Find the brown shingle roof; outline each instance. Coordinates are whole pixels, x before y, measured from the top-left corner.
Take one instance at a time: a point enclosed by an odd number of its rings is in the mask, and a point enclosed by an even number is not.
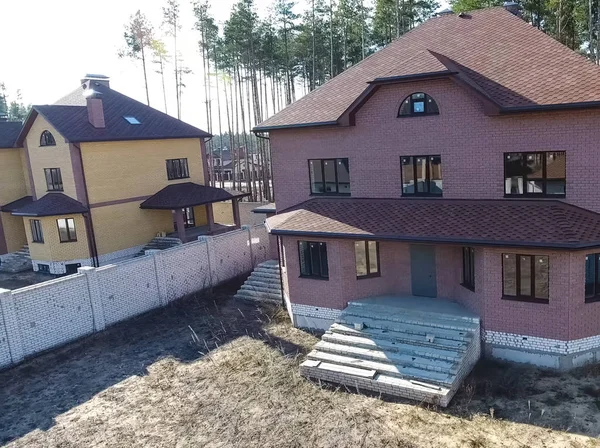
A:
[[[445,69],[452,71],[457,67],[503,109],[591,102],[600,101],[600,68],[503,8],[499,7],[475,11],[462,17],[458,15],[446,15],[430,19],[381,50],[336,77],[257,126],[256,130],[266,130],[279,127],[335,122],[375,79],[440,72]],[[439,61],[439,54],[445,59]]]
[[[172,210],[217,202],[230,200],[234,198],[239,198],[250,195],[247,193],[243,193],[235,190],[218,188],[196,184],[191,182],[186,182],[167,186],[140,204],[140,208],[145,209],[165,209]]]
[[[442,242],[475,245],[571,248],[600,247],[600,214],[595,213],[557,200],[462,200],[440,199],[397,199],[317,198],[298,205],[267,219],[267,224],[273,234],[282,235],[298,235],[318,237],[367,238],[419,242]]]

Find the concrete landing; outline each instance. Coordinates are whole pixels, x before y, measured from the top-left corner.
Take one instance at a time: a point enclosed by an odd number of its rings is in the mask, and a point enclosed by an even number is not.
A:
[[[304,376],[363,389],[443,406],[447,406],[460,385],[480,357],[480,323],[479,318],[456,303],[442,300],[418,297],[379,296],[350,302],[335,322],[323,336],[301,365],[301,372]]]

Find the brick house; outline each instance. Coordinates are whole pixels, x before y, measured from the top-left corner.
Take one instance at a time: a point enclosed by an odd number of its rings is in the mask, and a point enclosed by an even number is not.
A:
[[[327,328],[353,300],[383,295],[421,297],[457,303],[481,320],[481,340],[488,355],[562,368],[598,360],[600,350],[600,201],[598,197],[600,97],[600,68],[522,20],[517,14],[501,7],[460,14],[449,14],[431,19],[254,128],[271,139],[277,214],[267,219],[269,230],[278,240],[286,304],[296,326]]]
[[[171,244],[180,244],[199,235],[229,229],[214,222],[215,213],[232,217],[226,221],[239,225],[238,201],[244,194],[206,186],[207,172],[205,142],[210,134],[140,103],[110,88],[108,77],[89,74],[82,82],[82,86],[52,105],[34,106],[24,124],[0,123],[0,135],[2,167],[0,183],[0,254],[4,267],[9,265],[22,246],[28,245],[33,270],[56,274],[73,273],[81,266],[99,266],[116,260],[134,256],[145,248],[163,248]],[[159,235],[168,236],[149,244]]]

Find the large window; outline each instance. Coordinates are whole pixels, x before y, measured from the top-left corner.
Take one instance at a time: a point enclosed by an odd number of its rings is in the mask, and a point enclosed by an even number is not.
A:
[[[439,115],[439,110],[437,104],[430,96],[424,93],[413,93],[404,99],[399,109],[398,116],[399,117],[429,115]]]
[[[505,191],[505,196],[526,196],[537,197],[541,196],[558,197],[564,197],[566,192],[566,152],[529,152],[527,153],[504,153]]]
[[[170,159],[166,160],[166,165],[168,180],[173,180],[178,179],[189,178],[188,162],[188,158],[182,158],[178,159]]]
[[[74,219],[70,218],[64,219],[58,219],[57,222],[60,242],[73,242],[77,241],[77,236],[74,221]]]
[[[326,243],[320,242],[299,241],[300,273],[301,277],[306,277],[324,279],[328,279],[329,277],[328,271],[327,248]]]
[[[503,254],[503,298],[508,299],[519,300],[543,303],[548,303],[549,299],[549,260],[548,256],[535,255]]]
[[[401,157],[402,196],[442,196],[443,189],[441,156],[436,155],[432,156],[411,156]]]
[[[63,184],[62,179],[61,172],[60,168],[48,168],[44,169],[47,186],[47,191],[63,191]]]
[[[474,291],[475,289],[475,253],[473,248],[469,247],[462,247],[462,282],[461,284],[465,287]]]
[[[40,138],[40,146],[55,146],[56,144],[55,140],[53,136],[48,130],[44,130],[41,135]]]
[[[349,164],[347,157],[337,159],[317,159],[309,160],[309,169],[311,189],[311,194],[336,195],[350,195],[350,187]]]
[[[600,301],[600,254],[586,254],[585,275],[585,301],[589,302]]]
[[[380,276],[379,263],[379,244],[375,241],[356,241],[355,246],[356,273],[358,279]]]
[[[42,228],[40,220],[35,219],[31,219],[30,222],[30,226],[32,238],[32,242],[37,243],[44,243]]]

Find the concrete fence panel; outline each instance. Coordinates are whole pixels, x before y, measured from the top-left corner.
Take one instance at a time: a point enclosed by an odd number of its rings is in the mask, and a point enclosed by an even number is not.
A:
[[[2,309],[1,302],[0,305],[0,368],[10,365],[12,361],[10,351],[7,332],[4,315]]]
[[[155,255],[161,261],[160,265],[165,275],[164,281],[167,299],[168,302],[172,301],[197,291],[208,288],[212,286],[210,272],[210,261],[208,257],[207,250],[208,242],[194,242],[158,253]]]

